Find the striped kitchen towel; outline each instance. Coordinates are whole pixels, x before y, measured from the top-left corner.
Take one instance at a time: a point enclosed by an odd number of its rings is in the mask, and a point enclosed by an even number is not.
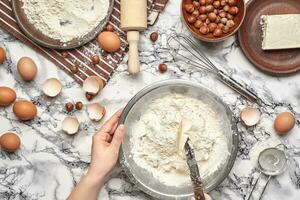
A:
[[[44,56],[71,76],[74,80],[80,84],[88,77],[94,75],[98,76],[106,82],[107,82],[116,68],[127,52],[128,46],[125,33],[119,28],[120,24],[120,0],[115,0],[112,14],[108,23],[112,25],[115,29],[115,32],[120,36],[121,42],[121,46],[120,50],[114,53],[107,53],[101,50],[98,45],[96,39],[95,39],[79,48],[68,50],[59,50],[49,49],[38,45],[25,36],[19,28],[14,16],[11,6],[11,0],[0,0],[0,27],[8,32],[28,46]],[[148,8],[150,12],[162,12],[168,0],[148,0]],[[100,58],[99,64],[93,64],[91,60],[91,56],[97,54],[98,54]]]

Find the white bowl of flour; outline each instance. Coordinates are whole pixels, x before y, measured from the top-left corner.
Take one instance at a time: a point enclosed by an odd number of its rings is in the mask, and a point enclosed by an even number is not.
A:
[[[124,110],[120,121],[125,124],[126,130],[126,136],[122,146],[120,159],[123,169],[131,180],[145,192],[157,198],[164,199],[189,199],[192,195],[192,188],[190,180],[189,173],[184,154],[179,154],[176,147],[176,139],[179,126],[182,119],[188,119],[191,123],[191,128],[189,132],[189,136],[192,142],[201,175],[203,179],[205,190],[208,192],[216,187],[226,178],[232,167],[236,156],[238,140],[237,131],[234,119],[231,112],[228,108],[216,95],[204,88],[187,81],[175,80],[170,80],[157,83],[146,88],[139,92],[128,104]]]

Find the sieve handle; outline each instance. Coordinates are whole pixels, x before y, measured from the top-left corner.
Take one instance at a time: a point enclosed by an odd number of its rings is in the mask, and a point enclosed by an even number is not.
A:
[[[255,189],[258,182],[260,178],[262,173],[260,171],[258,178],[256,180],[255,184],[254,184],[248,197],[247,200],[251,200],[250,199],[254,190]]]
[[[266,187],[267,187],[270,180],[272,176],[269,176],[267,181],[263,189],[259,198],[259,200],[261,200],[263,197],[264,191],[265,193]]]
[[[241,95],[247,99],[252,102],[256,102],[259,103],[259,99],[257,95],[253,92],[251,91],[240,83],[234,79],[230,76],[223,72],[224,71],[219,70],[218,72],[218,76],[221,81],[228,86]]]

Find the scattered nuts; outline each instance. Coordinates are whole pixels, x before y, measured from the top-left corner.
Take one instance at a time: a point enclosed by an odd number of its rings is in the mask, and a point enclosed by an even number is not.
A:
[[[6,52],[5,52],[4,48],[0,47],[0,64],[3,64],[4,61],[6,56]]]
[[[192,16],[198,17],[200,14],[198,10],[194,10],[192,13]]]
[[[214,1],[213,4],[213,6],[217,9],[221,7],[221,5],[220,1]]]
[[[75,74],[79,71],[78,66],[79,65],[73,65],[73,67],[72,65],[70,69],[71,71],[71,72]]]
[[[73,103],[69,102],[65,104],[65,109],[66,107],[67,112],[71,112],[74,108],[74,107]]]
[[[205,35],[209,33],[209,31],[208,27],[205,26],[201,26],[199,31],[201,31],[199,32]]]
[[[99,56],[97,55],[93,55],[91,58],[92,61],[94,65],[99,64],[100,60]]]
[[[69,54],[68,53],[67,51],[63,51],[62,53],[61,51],[61,55],[63,58],[67,58]]]
[[[207,15],[203,14],[202,14],[197,18],[200,20],[204,22],[207,18]]]
[[[163,73],[167,71],[167,65],[163,63],[161,64],[159,64],[158,68],[159,66],[159,70],[162,74]]]
[[[211,5],[207,5],[206,8],[207,13],[208,12],[212,12],[214,9],[215,8]]]
[[[194,4],[188,4],[184,5],[185,10],[189,13],[192,13],[195,9],[193,5]]]
[[[200,3],[197,1],[193,1],[194,8],[197,9],[200,7]]]
[[[76,102],[75,107],[77,110],[81,110],[83,107],[83,103],[79,101],[80,102]]]
[[[158,38],[158,33],[157,32],[153,32],[150,34],[150,38],[152,42],[156,42]]]
[[[85,95],[88,101],[91,101],[95,96],[96,95],[86,92]]]
[[[106,27],[106,30],[112,32],[114,31],[114,27],[110,24],[109,23]]]

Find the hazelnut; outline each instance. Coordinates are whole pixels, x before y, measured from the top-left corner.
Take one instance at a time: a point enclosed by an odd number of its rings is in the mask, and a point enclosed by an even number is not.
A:
[[[199,31],[201,31],[199,32],[205,35],[209,33],[209,31],[208,27],[205,26],[201,26]]]
[[[206,0],[206,4],[213,4],[214,0]]]
[[[206,19],[205,24],[207,25],[211,23],[212,22],[208,19]]]
[[[163,73],[167,71],[167,65],[163,63],[159,64],[158,68],[161,73]]]
[[[230,7],[227,5],[226,4],[223,8],[224,11],[227,12],[228,12]]]
[[[194,8],[193,4],[185,4],[184,7],[186,11],[186,12],[191,13],[196,9]]]
[[[207,15],[203,14],[202,14],[197,18],[200,20],[204,22],[207,18]]]
[[[199,0],[200,5],[202,6],[206,4],[206,0]]]
[[[222,32],[226,34],[227,33],[229,32],[229,27],[227,26],[225,26],[222,28]]]
[[[218,10],[216,9],[214,9],[213,12],[217,15],[218,14]]]
[[[238,14],[238,7],[234,6],[236,7],[230,7],[228,11],[231,15],[234,15]]]
[[[237,0],[228,0],[228,4],[231,6],[233,6],[237,5]]]
[[[215,23],[219,23],[221,19],[220,15],[219,17],[218,15],[215,21]]]
[[[196,21],[196,17],[194,16],[189,16],[187,19],[187,20],[190,24],[194,24]]]
[[[217,9],[221,7],[221,5],[220,1],[214,1],[213,4],[213,6]]]
[[[200,14],[205,14],[206,12],[206,7],[204,6],[200,6],[199,10]]]
[[[216,23],[211,23],[208,25],[209,31],[210,32],[212,32],[218,27]]]
[[[226,17],[228,20],[233,19],[233,14],[232,16],[229,12],[228,14],[227,12]]]
[[[67,112],[71,112],[74,108],[74,107],[73,103],[69,102],[65,104],[65,109],[66,107]]]
[[[207,12],[213,12],[214,8],[212,5],[208,5],[205,7]]]
[[[95,96],[96,95],[86,92],[85,95],[88,101],[91,101]]]
[[[71,69],[71,72],[75,74],[78,73],[79,70],[78,65],[74,64],[76,65],[71,66],[70,71]]]
[[[114,31],[114,27],[110,24],[109,23],[106,27],[106,30],[112,32]]]
[[[97,55],[93,55],[91,58],[92,61],[94,65],[99,64],[100,60],[99,56]]]
[[[61,51],[61,55],[63,58],[67,58],[69,54],[68,53],[67,51],[63,51],[62,53]]]
[[[198,29],[200,28],[203,23],[202,21],[198,19],[194,24],[194,27]]]
[[[197,1],[193,1],[194,8],[197,9],[200,7],[200,3]]]
[[[221,18],[220,22],[224,24],[224,26],[227,22],[228,21],[227,18]]]
[[[198,10],[194,10],[192,14],[192,16],[198,17],[200,14]]]
[[[222,29],[225,25],[222,23],[218,23],[218,28]]]
[[[76,102],[75,107],[77,110],[81,110],[83,106],[83,103],[79,101],[80,102]]]
[[[150,38],[152,42],[153,42],[157,41],[158,37],[158,33],[157,32],[153,32],[150,34]]]
[[[221,17],[222,18],[226,17],[226,12],[222,11],[219,13],[220,18]]]
[[[214,22],[215,21],[217,17],[215,13],[212,12],[208,14],[208,19],[211,21],[209,22]]]
[[[230,28],[234,26],[235,24],[233,20],[228,20],[226,24],[226,26],[228,26]]]
[[[221,6],[225,6],[226,5],[226,1],[225,0],[221,0],[220,2]]]
[[[220,37],[222,34],[222,30],[220,28],[216,28],[213,33],[213,36],[218,37]]]

